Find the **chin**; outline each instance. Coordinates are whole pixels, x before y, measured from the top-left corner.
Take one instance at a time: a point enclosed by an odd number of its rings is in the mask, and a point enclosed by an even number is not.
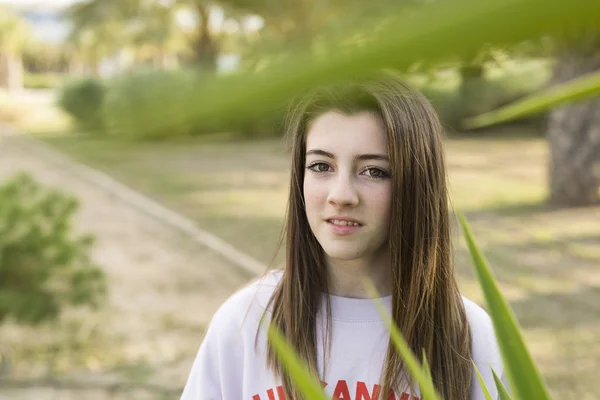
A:
[[[356,246],[352,247],[348,246],[323,246],[324,251],[327,256],[332,259],[344,261],[349,261],[359,259],[365,254],[361,249],[357,249]]]

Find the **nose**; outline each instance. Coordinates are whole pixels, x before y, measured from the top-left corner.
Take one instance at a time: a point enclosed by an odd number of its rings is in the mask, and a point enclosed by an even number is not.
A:
[[[339,174],[333,181],[327,199],[328,203],[339,208],[344,207],[351,207],[359,204],[359,196],[352,178]]]

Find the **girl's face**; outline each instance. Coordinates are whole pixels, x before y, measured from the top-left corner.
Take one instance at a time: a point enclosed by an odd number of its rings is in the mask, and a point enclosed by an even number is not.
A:
[[[309,127],[306,142],[306,168],[303,188],[306,205],[306,215],[312,231],[327,255],[332,259],[348,261],[362,259],[366,261],[376,258],[386,250],[391,206],[391,184],[387,140],[380,118],[370,112],[361,112],[350,116],[334,111],[329,111],[315,119]]]

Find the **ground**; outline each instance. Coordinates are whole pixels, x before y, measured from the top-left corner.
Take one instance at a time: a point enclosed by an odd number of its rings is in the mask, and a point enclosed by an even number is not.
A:
[[[556,399],[592,399],[600,397],[596,382],[600,361],[600,246],[600,207],[555,210],[545,206],[547,147],[542,137],[511,132],[448,139],[447,157],[453,206],[465,213],[524,331],[527,344]],[[67,168],[50,165],[23,146],[5,142],[0,145],[0,170],[4,176],[21,168],[30,171],[38,178],[79,194],[83,205],[80,224],[100,237],[96,257],[109,273],[113,290],[110,309],[84,318],[97,328],[84,336],[85,324],[72,321],[70,329],[89,339],[82,340],[91,355],[76,369],[71,357],[64,356],[64,371],[81,370],[84,375],[162,385],[172,393],[182,384],[208,319],[219,303],[248,278],[221,258],[110,196],[89,183],[74,177]],[[263,263],[271,261],[285,209],[288,170],[285,152],[277,139],[231,141],[226,137],[192,138],[160,143],[134,143],[120,140],[59,135],[42,137],[44,141],[86,164],[103,171],[182,214]],[[463,293],[482,305],[482,298],[457,229],[457,276]],[[140,389],[136,392],[116,391],[114,398],[157,396],[155,391]],[[33,341],[22,341],[24,357],[37,351]],[[48,328],[44,334],[57,336],[59,331]],[[45,336],[39,331],[31,332],[37,339]]]
[[[107,306],[99,312],[74,312],[66,315],[61,326],[48,326],[23,330],[10,325],[2,328],[3,345],[12,344],[15,353],[14,378],[1,384],[0,399],[161,398],[163,392],[173,397],[181,391],[206,327],[217,307],[235,290],[248,281],[249,275],[214,252],[192,241],[179,232],[79,177],[69,167],[44,160],[17,139],[0,137],[0,181],[17,171],[27,171],[41,182],[78,195],[82,203],[76,229],[96,234],[98,240],[93,257],[107,272],[110,284],[110,294]],[[68,390],[59,390],[51,388],[4,389],[11,386],[23,386],[22,380],[44,376],[49,368]],[[123,381],[138,383],[151,383],[155,386],[129,391],[115,384]],[[102,388],[115,387],[115,397],[110,397]],[[77,384],[85,388],[73,390]],[[85,387],[96,387],[89,391]]]

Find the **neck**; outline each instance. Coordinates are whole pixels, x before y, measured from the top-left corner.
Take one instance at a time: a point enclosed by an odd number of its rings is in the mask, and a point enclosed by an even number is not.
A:
[[[331,295],[354,298],[367,298],[372,297],[365,286],[365,280],[369,279],[372,281],[380,296],[387,296],[391,294],[391,279],[389,255],[387,253],[375,259],[340,260],[328,258],[327,260],[330,286],[329,289]]]

